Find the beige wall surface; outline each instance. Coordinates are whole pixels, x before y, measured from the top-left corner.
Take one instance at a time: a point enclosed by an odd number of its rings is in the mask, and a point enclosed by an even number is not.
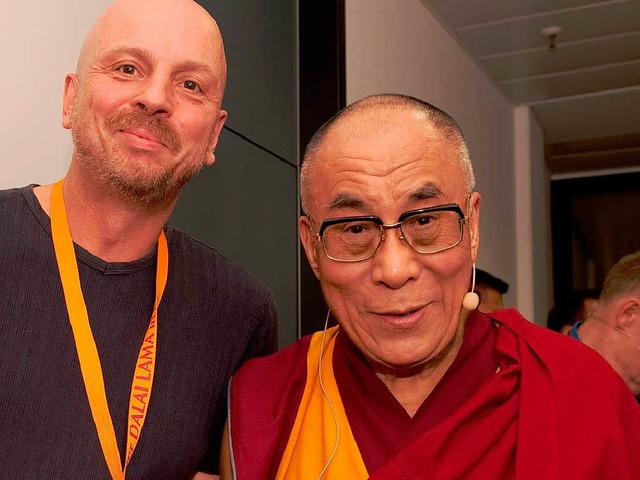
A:
[[[544,141],[542,129],[528,106],[519,106],[514,109],[515,141],[514,149],[516,190],[517,194],[515,199],[516,213],[518,287],[515,293],[519,310],[528,318],[540,325],[546,325],[547,315],[552,303],[552,296],[550,228],[550,184],[549,173],[544,156]]]
[[[481,238],[478,265],[508,282],[511,287],[505,301],[507,306],[516,306],[518,285],[516,245],[515,205],[514,136],[513,109],[507,100],[492,84],[451,35],[419,0],[346,0],[346,79],[347,101],[351,102],[369,94],[387,92],[403,93],[418,97],[435,105],[451,114],[461,124],[468,141],[477,179],[477,190],[482,193]]]
[[[0,113],[0,122],[2,137],[0,144],[0,188],[21,186],[31,183],[48,183],[64,175],[69,164],[72,147],[69,133],[61,127],[62,94],[65,74],[75,70],[75,62],[84,36],[97,16],[110,2],[106,0],[61,0],[50,2],[28,2],[6,1],[0,2],[0,56],[3,60],[2,74],[0,78],[0,94],[2,98]]]

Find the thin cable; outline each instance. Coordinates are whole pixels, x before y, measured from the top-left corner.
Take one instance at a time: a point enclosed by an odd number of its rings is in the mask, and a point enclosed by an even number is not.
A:
[[[640,344],[636,338],[631,334],[618,325],[614,325],[597,314],[593,312],[586,317],[588,318],[592,318],[597,321],[630,338],[634,344],[636,348],[640,351]]]
[[[472,293],[475,289],[476,279],[476,269],[475,262],[473,262],[472,265],[472,282],[471,291]]]
[[[298,168],[298,166],[285,158],[251,139],[243,134],[237,131],[226,125],[224,125],[223,128],[234,134],[239,137],[256,147],[274,157],[284,163],[296,169]]]
[[[622,328],[623,327],[616,326],[615,329],[621,333],[625,335],[631,339],[635,345],[639,352],[640,350],[640,344],[636,338],[631,334]]]
[[[320,354],[318,368],[318,372],[319,382],[324,396],[331,410],[336,430],[336,441],[332,452],[320,473],[317,480],[321,480],[327,469],[330,463],[334,458],[336,454],[339,442],[340,434],[340,430],[336,412],[334,407],[325,388],[322,377],[322,364],[326,334],[330,312],[329,310],[326,318],[323,332],[321,349]]]

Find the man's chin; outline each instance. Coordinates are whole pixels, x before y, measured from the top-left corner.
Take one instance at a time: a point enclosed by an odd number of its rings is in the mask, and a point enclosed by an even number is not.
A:
[[[148,171],[117,175],[111,175],[108,181],[115,189],[117,194],[124,200],[132,206],[158,209],[165,208],[173,203],[184,186],[199,172],[202,167],[198,167],[182,172],[178,174],[174,169],[162,171]]]
[[[161,208],[172,203],[179,192],[181,186],[177,185],[171,176],[168,179],[166,175],[144,176],[138,174],[137,176],[114,175],[108,175],[106,181],[111,187],[114,194],[126,203],[133,207],[140,208],[138,207],[151,208],[156,207]]]

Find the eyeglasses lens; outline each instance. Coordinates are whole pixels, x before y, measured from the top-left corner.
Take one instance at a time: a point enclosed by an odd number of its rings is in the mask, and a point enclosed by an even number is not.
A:
[[[323,233],[322,239],[325,251],[330,258],[340,261],[358,261],[367,259],[374,255],[383,238],[384,230],[400,227],[404,239],[413,249],[420,253],[435,253],[452,247],[460,243],[462,236],[462,230],[459,214],[454,211],[437,211],[435,212],[417,213],[406,218],[397,226],[387,227],[370,220],[346,221],[328,226]]]

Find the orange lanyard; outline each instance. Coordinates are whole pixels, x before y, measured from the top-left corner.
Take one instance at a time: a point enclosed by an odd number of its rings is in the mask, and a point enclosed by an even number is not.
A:
[[[91,330],[86,307],[81,288],[77,263],[73,243],[69,229],[62,188],[64,180],[60,180],[53,187],[51,198],[51,225],[54,248],[63,288],[65,300],[91,411],[105,459],[113,480],[124,480],[126,470],[137,444],[146,416],[152,390],[157,346],[157,312],[167,280],[168,268],[168,251],[166,238],[164,232],[160,233],[158,244],[155,303],[147,331],[137,359],[130,396],[128,415],[126,458],[123,466],[107,401],[101,365],[95,342]]]

